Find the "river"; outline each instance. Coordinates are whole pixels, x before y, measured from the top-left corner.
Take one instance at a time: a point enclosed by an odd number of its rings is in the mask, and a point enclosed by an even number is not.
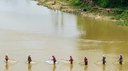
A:
[[[98,20],[94,18],[84,17],[77,15],[66,13],[59,11],[54,11],[42,6],[38,6],[36,1],[29,0],[0,0],[0,71],[127,71],[128,69],[127,65],[128,65],[128,32],[128,28],[123,26],[116,25],[109,21],[99,20]],[[46,63],[46,61],[52,58],[52,55],[54,55],[59,63],[56,66]],[[118,60],[121,53],[122,54],[124,58],[124,60],[123,65],[118,64]],[[30,66],[26,63],[28,55],[31,55],[33,62]],[[74,63],[72,67],[67,61],[71,55],[74,59]],[[82,63],[85,56],[88,58],[88,66],[84,66]],[[106,55],[106,61],[107,61],[106,65],[102,65],[102,55]],[[4,60],[5,55],[8,55],[10,60],[8,64],[5,63]]]

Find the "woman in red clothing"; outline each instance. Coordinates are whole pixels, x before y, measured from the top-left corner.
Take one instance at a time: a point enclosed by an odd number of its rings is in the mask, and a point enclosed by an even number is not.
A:
[[[123,57],[121,53],[119,60],[119,64],[122,64],[123,62]]]
[[[70,57],[70,61],[69,59],[71,65],[72,63],[73,65],[73,59],[71,55]]]
[[[85,65],[88,65],[88,60],[85,56],[84,61]]]
[[[52,58],[54,65],[56,63],[56,59],[55,56],[52,56],[53,60]]]

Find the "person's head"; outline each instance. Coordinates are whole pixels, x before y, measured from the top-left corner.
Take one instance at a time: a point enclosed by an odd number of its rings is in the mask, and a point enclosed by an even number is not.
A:
[[[105,55],[101,55],[104,57],[105,57]]]
[[[51,56],[54,58],[55,58],[55,56]]]

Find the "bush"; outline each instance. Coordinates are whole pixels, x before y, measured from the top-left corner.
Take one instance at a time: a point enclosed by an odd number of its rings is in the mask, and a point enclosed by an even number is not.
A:
[[[83,3],[79,0],[73,0],[72,3],[77,6],[81,5]]]

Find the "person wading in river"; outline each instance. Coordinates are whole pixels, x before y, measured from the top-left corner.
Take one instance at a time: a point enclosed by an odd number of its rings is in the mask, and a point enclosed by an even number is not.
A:
[[[28,59],[28,64],[30,64],[32,60],[30,55],[29,54],[27,61]]]
[[[84,64],[87,65],[88,65],[88,60],[85,56],[84,60]]]
[[[53,64],[56,64],[56,60],[55,56],[52,56],[53,60],[52,58],[53,62]]]
[[[123,60],[123,58],[122,54],[120,54],[119,63],[120,64],[122,64]]]
[[[69,59],[71,65],[72,63],[73,65],[73,61],[74,61],[71,55],[70,57],[70,61]]]
[[[9,56],[5,55],[5,60],[7,64],[9,59],[8,57]]]
[[[106,64],[106,58],[103,54],[102,64]]]

